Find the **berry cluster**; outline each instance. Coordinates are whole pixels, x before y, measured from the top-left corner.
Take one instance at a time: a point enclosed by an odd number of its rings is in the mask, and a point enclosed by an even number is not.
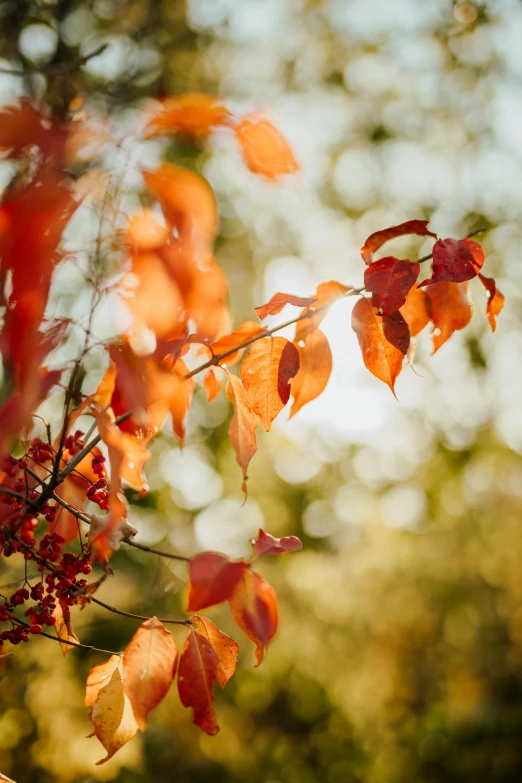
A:
[[[104,478],[100,478],[95,483],[90,485],[86,493],[87,498],[98,505],[103,510],[108,510],[109,506],[109,495],[106,489],[107,485],[107,480]]]
[[[64,446],[71,456],[73,456],[77,453],[83,448],[85,444],[82,438],[84,434],[82,430],[78,430],[72,435],[68,435],[65,440]]]
[[[42,441],[40,438],[34,438],[29,449],[29,455],[35,462],[40,464],[52,460],[54,455],[50,444]]]

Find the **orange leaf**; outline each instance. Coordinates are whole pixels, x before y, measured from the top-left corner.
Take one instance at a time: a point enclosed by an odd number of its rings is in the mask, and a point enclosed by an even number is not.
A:
[[[114,754],[137,734],[138,726],[134,717],[130,701],[124,691],[121,672],[121,658],[116,666],[108,683],[99,689],[94,703],[92,707],[91,718],[96,736],[102,744],[107,752],[107,757],[97,762],[99,766],[110,759]]]
[[[145,328],[151,330],[159,340],[167,340],[177,334],[182,323],[181,317],[186,307],[180,289],[170,273],[168,267],[156,252],[141,252],[132,255],[132,268],[124,277],[120,286],[124,300],[134,319],[134,324],[130,331],[132,335],[136,335]]]
[[[361,348],[364,363],[369,371],[388,385],[393,393],[396,379],[402,369],[402,365],[408,346],[404,346],[404,335],[409,343],[409,331],[406,323],[398,313],[403,325],[403,334],[398,336],[391,333],[395,330],[386,328],[390,324],[388,316],[380,317],[368,299],[362,298],[356,304],[352,313],[352,327],[356,334]],[[392,344],[390,337],[394,340]]]
[[[110,412],[94,410],[100,436],[108,448],[111,467],[111,482],[124,480],[133,489],[140,492],[146,492],[147,488],[142,472],[144,464],[150,457],[150,453],[143,443],[134,436],[121,431],[114,423],[114,417]],[[117,471],[116,475],[112,473],[113,469]]]
[[[173,635],[155,618],[151,618],[142,624],[136,632],[124,652],[122,669],[123,683],[125,695],[129,698],[136,721],[140,730],[145,731],[148,714],[160,703],[167,693],[175,676],[177,661],[177,648]]]
[[[168,229],[158,221],[153,211],[149,208],[142,208],[130,217],[125,238],[127,243],[132,252],[157,250],[168,240],[169,234]]]
[[[221,382],[217,377],[213,369],[209,369],[205,374],[203,380],[203,384],[205,389],[207,393],[207,401],[210,402],[216,397],[219,392],[221,388]]]
[[[258,557],[265,555],[276,555],[300,551],[302,548],[302,542],[296,536],[289,536],[279,539],[267,534],[264,530],[260,529],[256,540],[252,541],[252,544],[255,556]]]
[[[99,691],[108,684],[115,670],[119,665],[121,661],[121,656],[117,655],[112,655],[108,660],[91,668],[86,683],[85,705],[87,709],[92,709],[97,698]]]
[[[226,108],[220,104],[215,96],[195,93],[185,93],[164,99],[161,109],[152,118],[145,129],[145,138],[152,138],[160,135],[177,133],[204,138],[210,134],[217,126],[230,124],[230,114]]]
[[[425,236],[429,235],[436,238],[437,235],[428,230],[428,221],[420,220],[412,220],[371,234],[361,248],[361,254],[363,259],[367,265],[371,264],[373,254],[386,242],[397,237],[409,234],[413,234]]]
[[[216,625],[206,618],[196,615],[190,620],[197,625],[198,632],[207,639],[216,653],[218,658],[218,665],[216,674],[216,678],[221,688],[224,688],[227,683],[234,673],[236,668],[239,647],[233,639],[218,629]]]
[[[387,257],[374,262],[365,270],[364,279],[364,284],[367,291],[372,293],[371,301],[373,306],[379,310],[383,315],[390,315],[404,305],[408,293],[416,281],[420,271],[420,263],[391,257]]]
[[[504,295],[497,289],[495,280],[479,274],[479,278],[487,292],[488,296],[486,308],[486,314],[493,333],[496,329],[496,318],[504,307],[505,299]]]
[[[462,329],[470,322],[472,314],[472,306],[468,297],[468,290],[469,282],[456,283],[441,281],[429,286],[425,291],[428,298],[428,310],[434,327],[432,333],[434,353],[451,337],[454,331]]]
[[[246,397],[253,411],[258,414],[266,431],[270,430],[272,422],[288,401],[290,394],[290,381],[297,373],[299,369],[299,353],[295,346],[283,337],[269,337],[261,339],[252,345],[248,354],[242,363],[240,373]]]
[[[407,295],[405,304],[400,308],[400,312],[409,326],[411,337],[417,336],[429,322],[430,318],[427,307],[428,302],[425,291],[417,286],[413,286]]]
[[[235,134],[240,146],[246,164],[253,173],[262,175],[273,181],[282,175],[296,172],[300,168],[289,145],[284,137],[269,121],[250,114],[236,125]]]
[[[67,603],[60,599],[56,604],[52,614],[56,619],[54,627],[56,635],[62,640],[65,640],[60,642],[60,647],[64,656],[71,650],[73,649],[73,645],[67,644],[67,641],[79,642],[79,640],[72,630],[70,615],[70,609]]]
[[[464,282],[477,276],[484,262],[484,252],[482,246],[470,239],[456,240],[448,238],[444,240],[438,240],[434,245],[432,253],[433,260],[432,265],[432,277],[419,285],[424,286],[429,286],[436,282],[444,281],[453,282]]]
[[[336,281],[325,281],[317,286],[314,295],[316,300],[312,306],[305,307],[300,316],[311,314],[296,324],[296,331],[295,342],[305,339],[307,334],[318,328],[324,318],[327,314],[331,305],[336,301],[352,291],[352,288]]]
[[[227,372],[228,380],[226,389],[227,395],[236,408],[229,427],[229,437],[236,454],[236,459],[243,472],[243,480],[242,489],[246,496],[247,489],[246,482],[248,478],[247,471],[249,463],[257,450],[256,431],[257,427],[260,422],[259,416],[253,412],[246,397],[244,388],[239,378]]]
[[[191,560],[189,566],[189,575],[190,585],[187,608],[187,612],[195,612],[222,602],[229,599],[247,566],[244,561],[232,561],[224,555],[213,553],[202,553]]]
[[[182,705],[193,708],[193,722],[209,735],[215,735],[219,730],[212,704],[214,700],[213,689],[214,682],[216,681],[219,663],[217,654],[210,642],[205,636],[196,631],[190,630],[180,656],[178,682],[178,689]]]
[[[262,321],[269,315],[273,315],[277,314],[288,304],[300,307],[304,307],[312,304],[318,300],[315,299],[295,296],[290,294],[282,293],[276,293],[271,298],[268,303],[254,309]]]
[[[262,662],[264,657],[265,650],[276,634],[278,626],[278,607],[276,595],[272,587],[263,580],[259,573],[252,569],[248,569],[244,572],[242,577],[229,601],[233,617],[237,624],[256,645],[255,655],[258,667]]]
[[[318,397],[326,387],[332,368],[332,356],[328,340],[321,330],[317,329],[304,336],[304,346],[296,346],[299,352],[300,360],[300,370],[291,382],[291,393],[294,399],[291,410],[290,417],[296,414],[305,404]]]
[[[222,337],[211,345],[212,352],[216,356],[227,352],[249,339],[265,331],[263,327],[252,321],[247,321],[242,324],[232,333]],[[241,351],[234,351],[222,359],[219,364],[233,365],[240,357]]]

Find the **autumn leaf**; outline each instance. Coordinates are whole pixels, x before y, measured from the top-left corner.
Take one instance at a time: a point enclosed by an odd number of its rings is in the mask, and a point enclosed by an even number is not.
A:
[[[198,632],[208,640],[216,654],[218,659],[218,664],[216,674],[217,682],[223,689],[234,673],[236,668],[239,647],[233,639],[218,629],[216,625],[206,618],[196,615],[191,618],[191,622],[196,624]]]
[[[365,290],[372,293],[371,301],[373,306],[379,310],[384,316],[390,315],[404,305],[408,293],[416,281],[420,271],[420,263],[397,259],[393,257],[387,257],[374,262],[365,270],[364,279]]]
[[[249,463],[257,450],[256,429],[260,422],[258,414],[253,412],[247,399],[241,380],[227,371],[228,381],[226,391],[228,397],[234,405],[235,410],[229,426],[229,437],[236,454],[236,459],[243,472],[243,480],[242,489],[246,496],[247,488],[246,484],[248,477],[247,471]]]
[[[214,700],[213,687],[217,677],[219,663],[218,656],[212,645],[206,636],[191,629],[180,655],[178,682],[178,691],[182,705],[193,708],[193,722],[209,735],[215,735],[219,730],[212,704]]]
[[[406,337],[409,345],[409,331],[406,323],[403,318],[401,324],[398,320],[390,322],[388,317],[380,317],[368,299],[361,298],[356,304],[352,312],[352,327],[356,334],[361,348],[364,363],[369,371],[389,386],[393,393],[396,379],[401,370],[404,357],[407,352]]]
[[[432,252],[432,277],[419,285],[428,286],[440,281],[457,282],[465,282],[477,276],[484,262],[484,252],[482,246],[470,239],[457,240],[449,239],[439,240],[434,244]]]
[[[337,281],[330,280],[319,284],[316,288],[314,295],[315,303],[304,308],[300,315],[302,319],[296,323],[296,329],[295,342],[305,339],[307,334],[318,328],[324,318],[328,313],[330,306],[353,290],[351,286],[347,286]]]
[[[203,385],[206,391],[207,395],[207,401],[210,402],[216,397],[219,392],[221,388],[221,383],[213,369],[209,369],[205,374],[203,378]]]
[[[98,690],[90,715],[94,728],[95,734],[107,752],[107,756],[99,761],[97,766],[107,762],[114,754],[137,734],[139,728],[134,716],[130,700],[125,694],[123,684],[121,669],[122,665],[120,657],[113,671],[109,682]]]
[[[314,298],[299,297],[294,295],[283,293],[275,293],[267,303],[254,309],[262,321],[269,315],[273,315],[277,314],[288,304],[299,307],[304,307],[312,304],[318,300]]]
[[[148,715],[162,700],[168,692],[176,672],[177,660],[177,647],[173,636],[157,618],[151,618],[141,625],[125,650],[122,661],[122,672],[124,692],[130,702],[138,727],[141,731],[145,730]]]
[[[185,310],[185,303],[180,289],[163,260],[155,251],[133,253],[131,270],[123,277],[120,288],[123,300],[135,320],[130,332],[133,336],[132,342],[138,345],[137,336],[140,331],[151,330],[158,339],[167,340],[178,333],[183,323],[182,316]]]
[[[111,481],[124,481],[133,489],[140,492],[146,492],[148,488],[145,482],[142,471],[145,463],[150,457],[150,452],[140,440],[131,434],[121,431],[114,423],[114,415],[110,411],[94,410],[99,432],[103,442],[107,445],[111,467]],[[117,471],[113,476],[112,470]]]
[[[261,339],[252,345],[248,354],[242,363],[240,373],[246,397],[253,411],[258,414],[266,431],[270,430],[272,422],[288,401],[290,394],[290,381],[297,373],[299,369],[299,353],[296,347],[283,337],[270,337]]]
[[[407,323],[409,327],[411,337],[415,337],[423,330],[430,320],[430,316],[428,310],[428,301],[425,291],[417,286],[413,286],[410,290],[407,295],[405,304],[400,308],[400,312]]]
[[[99,691],[109,683],[114,672],[121,662],[121,656],[117,655],[112,655],[108,660],[91,668],[87,678],[86,684],[85,705],[88,710],[92,710],[97,698]]]
[[[256,557],[267,555],[277,555],[294,552],[298,551],[302,549],[302,542],[296,536],[289,536],[278,539],[265,532],[264,530],[260,529],[258,534],[258,538],[252,541],[253,550]]]
[[[130,217],[125,235],[125,240],[129,248],[132,252],[147,251],[153,251],[163,246],[167,241],[169,237],[169,232],[166,226],[161,224],[151,208],[142,208]]]
[[[79,640],[72,630],[70,615],[70,609],[67,603],[60,599],[56,604],[52,613],[56,620],[54,627],[57,637],[64,641],[60,641],[60,647],[64,656],[71,650],[75,648],[71,645],[66,643],[68,641],[79,642]]]
[[[388,241],[397,237],[410,234],[437,237],[437,235],[428,229],[428,221],[420,220],[411,220],[401,224],[382,230],[375,232],[368,237],[361,249],[361,254],[364,261],[368,265],[372,264],[373,255],[382,245]]]
[[[195,612],[222,602],[228,600],[242,576],[248,565],[242,561],[232,561],[224,555],[206,552],[192,558],[189,565],[189,579],[190,583],[187,607],[187,612]]]
[[[282,175],[293,173],[299,170],[299,166],[287,141],[278,129],[268,121],[253,115],[249,115],[241,120],[235,127],[235,134],[240,146],[244,160],[247,166],[253,173],[261,175],[271,180],[275,180]]]
[[[215,96],[195,93],[185,93],[164,99],[160,110],[156,112],[147,125],[144,132],[145,138],[151,138],[167,134],[181,134],[205,139],[217,126],[231,124],[231,115]]]
[[[469,300],[468,293],[469,282],[453,283],[446,281],[441,281],[429,286],[425,291],[428,298],[428,309],[433,326],[433,354],[451,337],[454,331],[462,329],[470,322],[472,314],[472,306]]]
[[[505,299],[504,295],[497,289],[495,280],[479,274],[479,279],[486,290],[488,295],[486,307],[486,312],[492,331],[495,332],[496,328],[496,319],[497,317],[504,307]]]
[[[214,355],[219,356],[230,351],[242,343],[262,333],[266,330],[257,323],[252,321],[244,321],[232,334],[225,335],[218,340],[214,342],[210,346]],[[233,351],[221,360],[219,364],[225,364],[228,366],[233,364],[240,358],[242,351]]]
[[[332,370],[332,356],[328,340],[321,330],[317,329],[304,336],[304,346],[296,345],[300,359],[299,373],[291,380],[291,392],[293,400],[290,417],[294,416],[305,404],[318,397],[326,387]]]
[[[256,644],[255,658],[257,667],[262,663],[266,649],[276,634],[278,627],[278,606],[275,592],[272,587],[263,580],[259,573],[252,569],[244,570],[244,572],[229,601],[233,617],[238,626],[244,631],[250,640]]]

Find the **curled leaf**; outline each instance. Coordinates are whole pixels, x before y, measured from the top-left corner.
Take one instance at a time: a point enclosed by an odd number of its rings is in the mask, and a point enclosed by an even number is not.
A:
[[[226,389],[227,395],[234,405],[235,410],[229,426],[229,437],[236,454],[236,459],[243,472],[243,491],[246,495],[246,484],[248,476],[248,466],[257,449],[256,430],[260,422],[258,414],[253,412],[247,399],[241,380],[227,371],[228,381]]]
[[[294,295],[283,293],[275,293],[267,303],[254,309],[262,321],[269,315],[273,315],[277,314],[288,304],[300,307],[305,307],[312,304],[318,300],[314,298],[299,297]]]
[[[107,752],[107,756],[99,761],[97,766],[107,762],[114,754],[137,734],[139,728],[134,716],[130,701],[124,691],[121,670],[121,659],[118,659],[118,664],[112,674],[110,681],[99,690],[92,708],[91,717],[95,733]]]
[[[504,307],[505,299],[504,295],[497,289],[495,280],[479,274],[479,279],[487,292],[488,296],[486,307],[486,313],[493,333],[496,329],[496,319],[497,317]]]
[[[289,536],[278,539],[265,532],[264,530],[260,529],[256,540],[252,541],[253,550],[256,557],[267,555],[278,555],[302,550],[302,542],[296,536]]]
[[[67,603],[60,599],[56,604],[52,614],[57,619],[54,626],[56,635],[60,638],[60,647],[64,656],[74,647],[66,642],[68,641],[79,642],[79,640],[72,630],[70,614],[70,609]]]
[[[276,634],[278,627],[278,607],[276,595],[272,587],[263,580],[259,573],[252,569],[244,570],[244,572],[229,601],[233,617],[237,624],[256,645],[255,657],[257,667],[262,663],[266,649]]]
[[[204,374],[203,383],[204,387],[207,393],[207,401],[210,402],[216,397],[219,392],[221,388],[221,383],[213,369],[209,369],[205,375]]]
[[[411,234],[426,236],[428,235],[436,238],[437,235],[428,229],[428,221],[420,220],[411,220],[401,224],[373,233],[367,239],[361,249],[361,254],[363,259],[367,265],[371,265],[373,254],[386,242],[400,236]]]

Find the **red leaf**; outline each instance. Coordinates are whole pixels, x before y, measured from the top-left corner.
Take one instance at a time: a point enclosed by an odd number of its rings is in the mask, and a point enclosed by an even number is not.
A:
[[[365,270],[364,279],[364,284],[367,291],[372,293],[372,305],[382,312],[385,316],[390,315],[404,305],[408,293],[416,281],[420,271],[420,265],[417,261],[413,263],[408,260],[402,260],[391,257],[387,257],[374,262]]]
[[[242,561],[232,561],[224,555],[213,553],[202,553],[191,560],[189,566],[189,575],[190,585],[187,608],[187,612],[196,612],[207,607],[215,605],[229,599],[247,567],[246,563]]]
[[[190,620],[197,625],[198,632],[207,639],[216,653],[218,658],[218,666],[216,676],[219,685],[223,689],[235,671],[239,647],[233,639],[218,629],[216,625],[206,618],[195,615]]]
[[[228,381],[226,389],[227,395],[236,408],[229,429],[229,437],[236,454],[236,459],[243,472],[243,481],[242,488],[245,495],[247,491],[246,482],[248,477],[247,472],[248,466],[257,449],[256,430],[260,422],[259,416],[253,412],[247,399],[240,379],[227,371]]]
[[[300,307],[304,307],[312,304],[317,301],[315,298],[308,298],[295,296],[290,294],[280,293],[276,293],[271,298],[267,304],[254,308],[259,317],[263,320],[269,315],[273,315],[277,314],[288,304]]]
[[[294,552],[298,551],[302,549],[302,543],[296,536],[289,536],[279,539],[274,537],[260,529],[256,540],[252,541],[253,550],[256,557],[267,555],[276,555]]]
[[[219,730],[212,704],[214,700],[213,685],[217,678],[219,662],[218,657],[209,640],[199,632],[190,630],[180,656],[178,680],[178,690],[182,704],[193,709],[193,722],[209,735],[215,735]]]
[[[291,393],[294,399],[291,410],[290,417],[294,416],[305,404],[318,397],[327,385],[332,369],[332,355],[328,341],[322,330],[316,329],[304,336],[304,346],[296,345],[300,358],[300,370],[291,382]]]
[[[253,173],[259,174],[274,181],[281,175],[297,172],[299,166],[287,141],[277,128],[265,119],[252,115],[246,117],[236,125],[235,134],[240,146],[246,164]]]
[[[297,373],[299,369],[299,353],[295,346],[283,337],[267,337],[259,340],[253,344],[247,356],[242,363],[240,373],[247,399],[253,411],[258,414],[266,431],[270,430],[272,422],[288,401],[290,394],[290,387],[289,382]]]
[[[430,318],[428,310],[428,301],[425,291],[417,286],[411,288],[406,298],[405,304],[400,308],[400,312],[406,321],[409,327],[411,337],[416,337],[429,322]]]
[[[472,306],[468,297],[468,282],[456,283],[442,281],[429,286],[425,291],[428,298],[428,308],[434,328],[433,335],[433,354],[453,335],[454,331],[462,329],[469,323],[472,315]]]
[[[457,282],[464,282],[477,276],[484,262],[484,252],[482,246],[468,238],[462,240],[446,239],[437,241],[434,245],[433,250],[432,277],[419,285],[428,286],[440,281]]]
[[[405,345],[407,325],[399,313],[394,314],[400,318],[379,316],[368,299],[362,298],[356,303],[352,313],[352,327],[356,334],[361,348],[364,363],[370,372],[387,384],[393,392],[396,379],[402,368],[403,358],[408,349]]]
[[[496,283],[493,278],[489,278],[479,274],[479,278],[487,292],[488,298],[486,308],[486,313],[493,333],[496,329],[496,318],[503,309],[505,301],[505,297],[496,287]]]
[[[233,617],[237,624],[256,645],[255,655],[258,666],[262,663],[265,651],[277,632],[278,626],[278,606],[275,592],[271,586],[262,580],[262,576],[252,569],[244,571],[242,577],[229,601]]]
[[[436,238],[437,235],[428,230],[428,221],[420,220],[412,220],[371,234],[361,248],[361,254],[363,259],[367,265],[371,265],[373,254],[386,242],[397,237],[409,234],[413,234],[425,236],[429,235]]]

